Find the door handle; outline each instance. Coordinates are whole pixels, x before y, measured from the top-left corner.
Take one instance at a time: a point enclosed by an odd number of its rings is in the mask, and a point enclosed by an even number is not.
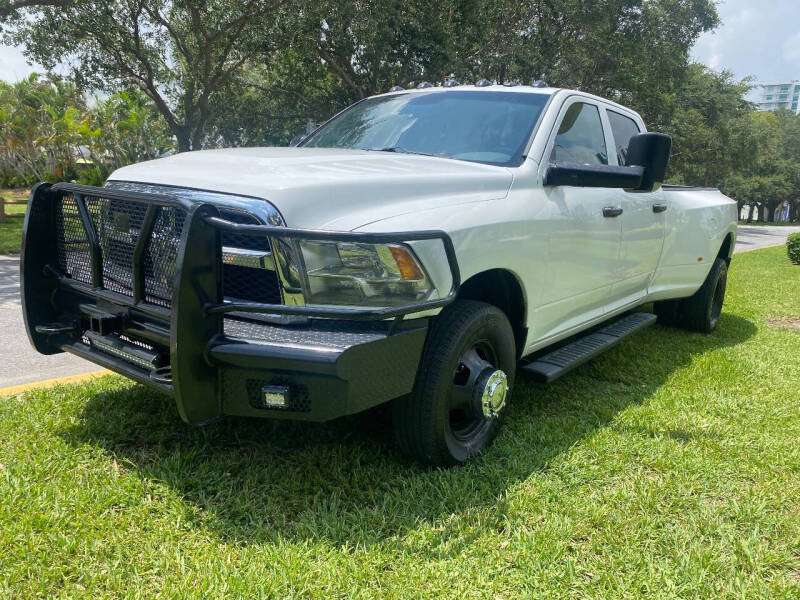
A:
[[[623,213],[623,209],[618,207],[608,206],[603,208],[603,216],[608,218],[609,217],[617,217]]]
[[[652,205],[652,209],[654,213],[660,213],[666,211],[668,207],[668,205],[664,203],[656,203]]]

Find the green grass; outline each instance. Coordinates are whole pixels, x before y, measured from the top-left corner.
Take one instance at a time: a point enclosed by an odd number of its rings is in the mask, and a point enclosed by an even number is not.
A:
[[[734,257],[725,311],[715,334],[707,336],[654,326],[548,388],[520,379],[505,428],[492,449],[466,467],[436,472],[408,462],[393,447],[386,413],[380,411],[323,425],[232,420],[197,430],[182,424],[171,401],[117,377],[32,392],[0,401],[0,597],[349,598],[799,598],[800,587],[800,332],[767,324],[777,316],[790,323],[800,317],[800,267],[790,265],[781,246]]]
[[[22,231],[23,219],[14,219],[4,223],[0,223],[0,254],[15,254],[20,252],[22,239]]]
[[[745,221],[739,221],[738,224],[740,226],[745,226],[749,227],[752,226],[783,226],[795,227],[800,226],[800,222],[762,222],[754,221],[749,223]]]
[[[20,252],[22,235],[22,219],[17,218],[13,218],[4,223],[0,223],[0,254],[16,253]],[[0,196],[7,200],[26,200],[28,195],[29,190],[12,190],[4,189],[0,191]],[[26,210],[26,205],[18,204],[13,205],[5,205],[5,214],[24,214]]]

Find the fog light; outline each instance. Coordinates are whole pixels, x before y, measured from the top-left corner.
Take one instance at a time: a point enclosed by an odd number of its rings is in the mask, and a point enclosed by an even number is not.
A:
[[[262,406],[265,408],[287,408],[289,405],[289,389],[284,386],[264,386],[262,389]]]

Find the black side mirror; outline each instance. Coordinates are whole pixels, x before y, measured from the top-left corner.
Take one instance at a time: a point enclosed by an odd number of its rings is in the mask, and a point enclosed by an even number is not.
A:
[[[661,133],[649,132],[636,135],[631,138],[628,147],[626,161],[626,167],[637,166],[644,167],[644,172],[641,183],[635,190],[652,190],[664,181],[671,151],[671,136]]]
[[[643,178],[644,167],[637,167],[622,166],[597,165],[563,162],[556,162],[549,165],[544,175],[544,186],[560,186],[617,188],[638,189]]]
[[[545,186],[603,187],[645,191],[651,191],[664,181],[671,147],[671,137],[660,133],[642,133],[634,136],[630,139],[625,166],[599,165],[559,162],[549,164],[543,182]]]

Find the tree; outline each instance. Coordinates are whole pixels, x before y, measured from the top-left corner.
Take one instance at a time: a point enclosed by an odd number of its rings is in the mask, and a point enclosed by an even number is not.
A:
[[[756,138],[756,131],[750,115],[754,107],[744,99],[744,94],[751,88],[748,81],[736,81],[730,72],[715,72],[700,64],[690,64],[677,83],[673,101],[674,108],[668,121],[660,129],[673,137],[673,149],[670,162],[670,181],[691,185],[719,186],[730,174],[750,167],[762,141]]]
[[[7,40],[25,45],[26,55],[50,69],[58,64],[67,65],[73,79],[82,87],[112,92],[133,85],[143,91],[153,102],[177,140],[179,151],[202,148],[213,97],[222,91],[250,60],[277,47],[273,36],[279,13],[288,0],[245,0],[238,2],[222,0],[120,0],[113,2],[94,0],[73,0],[65,2],[7,2],[3,12],[9,15]]]
[[[277,55],[272,67],[278,74],[276,86],[285,94],[311,107],[328,104],[332,98],[338,108],[373,94],[386,91],[393,85],[405,86],[425,79],[439,83],[464,63],[466,48],[477,47],[498,30],[497,15],[503,12],[512,32],[518,21],[518,13],[511,17],[505,6],[515,4],[504,0],[444,0],[438,3],[427,0],[361,0],[353,1],[331,0],[306,0],[293,27],[290,52]]]
[[[24,185],[33,181],[73,175],[77,155],[77,147],[81,144],[76,129],[81,116],[86,110],[85,103],[73,84],[53,77],[41,78],[36,73],[12,85],[0,84],[0,181],[5,185]]]
[[[157,157],[174,146],[165,124],[147,97],[139,89],[125,90],[106,98],[97,98],[89,105],[73,84],[51,76],[44,78],[34,74],[12,85],[0,82],[0,184],[13,187],[27,185],[44,180],[79,180],[85,183],[102,184],[109,173],[120,166]]]
[[[28,8],[36,6],[43,6],[62,7],[72,0],[0,0],[0,22],[14,15],[19,11]]]
[[[795,218],[797,201],[800,197],[800,156],[797,152],[799,144],[795,136],[800,128],[800,118],[786,111],[774,112],[751,112],[736,123],[738,129],[731,142],[730,153],[746,157],[737,164],[731,174],[722,181],[720,187],[724,192],[737,200],[740,208],[746,205],[750,207],[748,221],[752,220],[755,208],[759,208],[758,221],[775,220],[777,207],[786,202],[794,206],[789,218]]]

